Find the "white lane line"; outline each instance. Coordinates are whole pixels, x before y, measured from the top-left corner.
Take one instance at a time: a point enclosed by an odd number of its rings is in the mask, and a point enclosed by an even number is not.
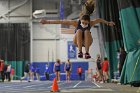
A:
[[[95,84],[98,88],[102,87],[100,86],[94,82],[91,83]]]
[[[92,92],[99,92],[97,91],[102,92],[111,92],[115,90],[109,89],[71,89],[69,90],[61,90],[61,92],[65,92],[76,93],[83,92],[81,93],[86,93],[87,91]]]
[[[26,86],[22,88],[29,88],[34,86],[38,86],[43,85],[51,84],[51,82],[47,82],[49,83],[44,83],[39,84],[37,83],[33,83],[36,85],[31,84],[33,85]]]
[[[2,87],[14,87],[12,86],[16,87],[17,85],[17,87],[21,86],[30,85],[28,84],[32,85],[37,83],[35,82],[26,82],[28,81],[24,82],[23,81],[21,82],[22,81],[14,83],[12,82]]]
[[[31,85],[23,87],[24,88],[29,88],[35,86],[46,85],[44,83],[42,84]]]
[[[73,87],[73,88],[77,87],[82,81],[80,81],[74,86]]]
[[[4,86],[2,86],[6,88],[11,87],[17,87],[22,86],[20,87],[27,85],[28,85],[28,83],[24,84],[26,83],[22,84],[13,85]]]

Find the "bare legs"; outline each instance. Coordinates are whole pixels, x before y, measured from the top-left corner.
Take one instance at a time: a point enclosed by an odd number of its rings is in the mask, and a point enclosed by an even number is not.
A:
[[[80,53],[81,51],[82,53],[82,42],[83,44],[82,36],[82,32],[79,28],[79,31],[78,29],[75,35],[73,40],[74,44],[78,47]]]
[[[66,71],[66,81],[68,81],[69,83],[70,79],[70,71]]]
[[[58,71],[56,71],[56,77],[57,81],[60,81],[60,72]]]
[[[89,53],[89,48],[91,45],[93,41],[91,34],[91,32],[87,30],[84,32],[84,42],[85,40],[84,44],[86,53]]]
[[[89,55],[89,49],[93,41],[92,36],[91,36],[91,32],[89,30],[86,30],[83,33],[82,30],[78,29],[75,35],[73,40],[74,44],[78,47],[79,51],[80,54],[82,52],[82,47],[83,45],[85,46],[85,50],[87,55],[88,54]],[[85,58],[87,58],[87,59],[90,58],[89,56],[88,57],[86,57],[86,55],[85,55]],[[80,56],[78,55],[78,57],[83,57],[83,56]],[[83,35],[84,34],[84,35]],[[84,36],[84,37],[83,36]],[[83,55],[83,54],[82,55]]]
[[[34,72],[30,72],[31,74],[31,80],[34,80]]]

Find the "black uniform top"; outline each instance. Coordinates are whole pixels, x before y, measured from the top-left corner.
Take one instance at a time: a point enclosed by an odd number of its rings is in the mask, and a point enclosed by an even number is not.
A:
[[[24,68],[24,71],[27,73],[29,73],[30,68],[30,64],[26,64]]]
[[[75,34],[78,29],[79,29],[83,31],[88,30],[90,30],[91,27],[89,23],[88,26],[89,27],[84,28],[81,26],[81,22],[82,21],[78,20],[78,25],[75,31]]]
[[[120,54],[120,68],[122,68],[124,64],[125,58],[126,60],[126,55],[127,55],[125,51],[122,51]]]
[[[98,62],[96,62],[98,70],[102,69],[101,68],[101,59],[97,59],[96,61]]]

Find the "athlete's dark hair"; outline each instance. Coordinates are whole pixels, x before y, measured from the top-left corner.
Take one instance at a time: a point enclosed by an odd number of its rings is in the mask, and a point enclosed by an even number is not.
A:
[[[59,63],[60,63],[60,59],[56,59],[56,62]]]
[[[68,62],[70,62],[70,59],[67,59]]]
[[[105,61],[109,59],[107,58],[106,56],[104,59]]]
[[[86,20],[90,22],[90,16],[88,15],[83,15],[81,18],[81,20]]]

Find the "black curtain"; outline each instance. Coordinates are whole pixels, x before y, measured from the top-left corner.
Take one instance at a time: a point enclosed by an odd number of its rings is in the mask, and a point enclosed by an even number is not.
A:
[[[104,19],[108,21],[112,21],[115,22],[116,25],[113,27],[106,26],[105,24],[101,24],[101,26],[100,26],[102,31],[103,37],[105,42],[110,42],[116,40],[122,40],[122,35],[120,22],[119,17],[119,12],[118,7],[117,0],[97,0],[97,8],[99,15],[99,17]],[[120,44],[121,45],[122,45],[121,41]]]
[[[4,60],[11,61],[29,61],[30,59],[30,35],[29,24],[27,23],[0,23],[0,58]]]

